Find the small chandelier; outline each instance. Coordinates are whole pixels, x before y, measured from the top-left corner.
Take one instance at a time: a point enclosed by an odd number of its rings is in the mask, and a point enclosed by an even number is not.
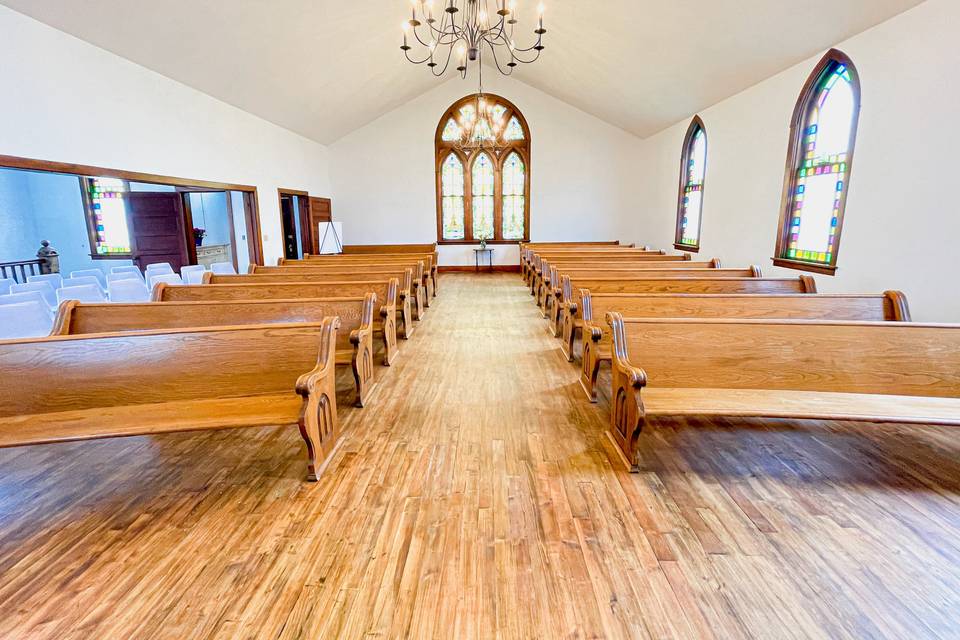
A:
[[[462,77],[466,77],[468,62],[480,61],[485,46],[489,49],[498,70],[505,75],[511,75],[516,65],[535,62],[544,48],[542,39],[547,30],[543,27],[544,4],[538,6],[538,23],[534,33],[537,39],[531,47],[519,48],[514,38],[514,30],[519,21],[515,18],[517,0],[436,0],[441,7],[434,11],[434,0],[411,0],[412,8],[411,19],[403,23],[403,43],[401,47],[407,60],[416,64],[427,64],[434,76],[442,76],[452,63]],[[412,41],[426,48],[423,59],[411,58]],[[489,5],[494,5],[495,10],[491,13]]]
[[[469,154],[482,149],[497,152],[503,147],[502,134],[504,128],[503,114],[496,114],[496,103],[492,100],[485,98],[481,88],[477,94],[474,102],[461,107],[460,112],[454,116],[460,128],[460,136],[454,144],[455,148]]]

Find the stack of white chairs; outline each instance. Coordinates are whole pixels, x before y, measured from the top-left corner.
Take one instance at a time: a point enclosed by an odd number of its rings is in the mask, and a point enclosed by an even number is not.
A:
[[[0,295],[6,295],[10,293],[10,287],[17,282],[10,278],[0,278]]]
[[[33,299],[8,304],[0,299],[0,339],[10,339],[48,336],[52,328],[52,317],[45,302],[37,295]],[[29,294],[13,294],[24,296]],[[1,299],[9,296],[0,296]]]
[[[57,304],[56,290],[49,281],[35,281],[24,283],[16,283],[10,286],[10,294],[34,292],[42,296],[48,307],[55,308]]]
[[[201,284],[202,282],[203,275],[207,270],[204,265],[186,265],[181,268],[180,272],[182,279],[185,284],[192,285]]]
[[[58,289],[57,294],[58,304],[66,300],[75,300],[86,303],[97,303],[106,302],[106,298],[103,291],[97,282],[92,283],[79,284]]]
[[[54,291],[62,287],[62,283],[63,279],[61,274],[57,273],[53,273],[51,274],[44,274],[27,276],[27,283],[36,283],[45,282],[50,284]]]
[[[82,277],[92,277],[96,278],[102,289],[105,291],[107,290],[107,282],[106,275],[101,269],[87,269],[83,270],[70,271],[70,278],[74,279]]]
[[[111,302],[120,303],[129,303],[148,302],[150,298],[150,291],[147,287],[143,275],[137,266],[123,266],[121,267],[113,267],[107,277],[108,294]]]
[[[213,273],[221,275],[236,275],[237,273],[232,263],[220,262],[210,265],[210,269]]]

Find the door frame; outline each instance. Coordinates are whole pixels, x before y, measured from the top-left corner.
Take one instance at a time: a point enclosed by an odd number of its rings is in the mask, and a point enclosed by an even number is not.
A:
[[[298,206],[295,214],[299,219],[300,235],[299,239],[301,250],[301,257],[308,253],[312,253],[313,243],[313,234],[310,225],[310,194],[306,191],[283,188],[278,188],[278,204],[281,221],[281,236],[283,233],[283,217],[282,200],[284,196],[296,196],[298,199]]]
[[[259,204],[258,191],[256,186],[177,177],[111,168],[6,155],[0,154],[0,168],[7,168],[70,175],[81,177],[107,177],[136,182],[158,184],[204,191],[237,191],[243,193],[245,223],[250,260],[260,265],[264,265],[263,258],[264,254],[259,212]],[[192,226],[189,231],[192,240]]]

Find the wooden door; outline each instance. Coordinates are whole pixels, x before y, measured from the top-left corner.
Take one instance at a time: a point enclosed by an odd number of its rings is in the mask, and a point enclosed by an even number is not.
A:
[[[173,192],[131,192],[126,195],[128,222],[134,263],[141,269],[145,269],[148,264],[168,262],[178,273],[182,266],[190,264],[186,235],[183,222],[184,216],[181,194]]]
[[[320,250],[319,244],[322,239],[317,237],[318,222],[332,222],[332,211],[331,200],[327,198],[309,197],[308,229],[311,240],[311,253],[315,254],[319,254]]]

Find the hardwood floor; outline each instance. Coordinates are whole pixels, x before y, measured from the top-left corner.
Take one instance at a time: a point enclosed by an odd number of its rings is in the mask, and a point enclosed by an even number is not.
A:
[[[302,441],[294,428],[253,429],[133,438],[0,450],[0,638],[743,638],[959,638],[960,625],[960,440],[954,428],[789,421],[662,421],[642,438],[642,473],[629,475],[606,437],[607,397],[590,406],[577,383],[579,369],[565,361],[517,274],[444,274],[439,297],[391,369],[380,368],[366,408],[352,409],[350,375],[340,378],[340,411],[349,435],[318,484],[304,483]]]

